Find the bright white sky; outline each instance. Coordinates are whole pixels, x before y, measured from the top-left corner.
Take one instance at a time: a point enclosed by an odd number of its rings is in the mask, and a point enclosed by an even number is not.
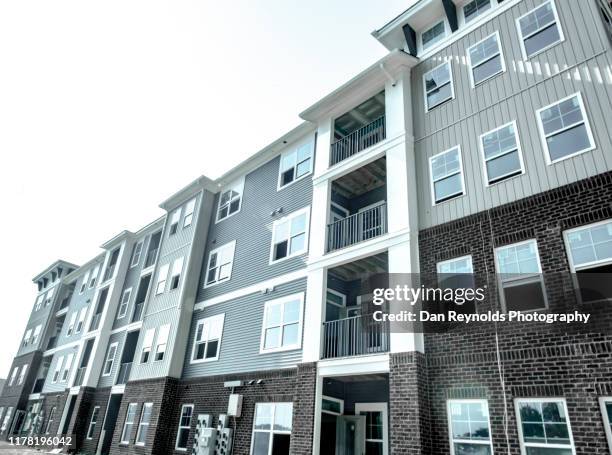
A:
[[[35,288],[30,279],[59,257],[80,264],[99,253],[98,246],[124,229],[137,230],[162,214],[157,204],[201,174],[215,178],[298,124],[298,113],[384,55],[386,51],[369,33],[407,8],[415,0],[316,0],[167,1],[107,0],[103,2],[33,0],[0,2],[0,191],[5,218],[0,225],[4,259],[0,263],[3,291],[0,330],[0,377],[6,377],[34,302]]]

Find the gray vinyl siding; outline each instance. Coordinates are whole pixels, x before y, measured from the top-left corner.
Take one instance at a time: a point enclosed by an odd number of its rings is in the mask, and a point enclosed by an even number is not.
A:
[[[113,334],[109,337],[109,341],[104,348],[104,356],[102,360],[102,366],[100,370],[100,375],[98,383],[98,388],[113,386],[120,366],[126,331],[124,331],[119,333]],[[108,351],[108,347],[115,342],[118,343],[114,361],[113,364],[110,375],[104,377],[103,373],[104,365]]]
[[[88,331],[87,323],[88,319],[93,309],[94,296],[96,291],[96,286],[90,288],[88,284],[82,294],[79,293],[83,281],[85,277],[86,271],[78,278],[74,292],[65,315],[64,322],[57,344],[58,347],[68,343],[73,343],[81,338],[82,335]],[[78,322],[78,314],[83,307],[88,307],[83,328],[79,334],[73,332],[70,336],[67,336],[68,329],[70,322],[71,314],[77,314],[75,325],[75,329]],[[97,277],[99,278],[102,274],[101,267]]]
[[[594,2],[578,2],[571,0],[554,0],[566,40],[525,62],[522,56],[516,19],[541,4],[544,0],[524,0],[413,68],[412,80],[415,147],[418,184],[420,228],[426,228],[513,201],[612,169],[611,141],[606,120],[612,118],[611,88],[612,83],[610,46]],[[596,149],[548,166],[536,120],[536,110],[577,92],[582,94],[595,142]],[[480,135],[513,120],[517,121],[518,136],[522,147],[525,173],[487,188],[478,140]],[[466,195],[432,207],[430,183],[429,158],[456,145],[461,145]],[[468,47],[498,30],[507,71],[472,89],[466,55]],[[455,99],[424,113],[423,74],[438,65],[448,56],[452,59]]]
[[[69,382],[72,373],[77,367],[79,359],[77,358],[78,346],[74,346],[55,352],[54,354],[43,386],[42,393],[57,392],[63,391],[69,387]],[[52,382],[54,371],[61,356],[65,365],[66,356],[70,353],[74,354],[72,362],[71,370],[66,380],[61,382],[61,379],[63,368],[56,383]]]
[[[183,373],[183,378],[221,374],[266,370],[291,367],[302,361],[302,350],[298,349],[289,351],[259,354],[265,302],[293,294],[304,293],[305,299],[306,285],[306,278],[292,282],[277,286],[273,292],[269,294],[255,293],[230,301],[214,305],[193,313],[192,320]],[[191,359],[197,323],[200,319],[225,313],[223,332],[218,361],[191,363]]]

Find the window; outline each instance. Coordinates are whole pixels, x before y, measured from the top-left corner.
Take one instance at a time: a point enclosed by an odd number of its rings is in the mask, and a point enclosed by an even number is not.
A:
[[[56,407],[54,406],[53,406],[50,411],[45,430],[45,434],[50,434],[51,429],[51,425],[53,424],[54,419],[54,415],[56,411]]]
[[[106,358],[104,364],[102,376],[108,376],[111,374],[117,350],[118,344],[117,342],[110,344],[107,353]]]
[[[577,93],[537,111],[538,123],[543,139],[543,145],[547,153],[546,157],[548,164],[556,162],[593,149],[595,147],[593,138],[586,114],[581,94]]]
[[[25,379],[26,374],[28,369],[29,364],[24,364],[22,367],[19,377],[18,381],[18,385],[22,385]]]
[[[74,311],[71,315],[70,317],[69,324],[67,329],[66,336],[69,337],[73,334],[76,322],[76,319],[78,315],[78,311]]]
[[[45,300],[45,306],[48,306],[51,302],[54,294],[55,288],[52,288],[47,292]]]
[[[197,322],[195,339],[192,354],[192,362],[214,361],[218,359],[224,323],[224,314],[203,318]]]
[[[37,311],[41,309],[43,301],[44,301],[44,295],[39,295],[35,303],[35,305],[34,310]]]
[[[154,360],[159,361],[163,360],[167,344],[169,333],[170,327],[169,323],[160,327],[159,329],[155,354]]]
[[[289,453],[291,430],[292,432],[292,403],[257,403],[255,409],[252,444],[251,445],[251,455],[265,455],[272,454]]]
[[[9,425],[12,414],[13,408],[11,405],[10,407],[8,407],[2,423],[2,427],[0,429],[1,433],[2,432],[6,431]]]
[[[506,311],[528,311],[546,308],[545,292],[536,240],[530,240],[495,249],[495,260],[499,283],[501,300]]]
[[[473,87],[500,73],[505,72],[505,63],[501,49],[499,32],[498,31],[470,47],[467,52],[471,70],[470,73]]]
[[[13,371],[10,378],[8,385],[11,386],[13,385],[17,377],[19,369],[18,365],[17,367],[14,367]]]
[[[218,247],[210,252],[208,262],[206,276],[205,287],[208,287],[229,280],[231,277],[236,242],[234,241]]]
[[[148,430],[152,411],[153,403],[144,403],[143,406],[137,431],[136,442],[137,445],[145,445]]]
[[[183,266],[184,259],[185,258],[181,257],[174,260],[172,267],[172,271],[170,285],[170,291],[177,289],[179,285]]]
[[[98,274],[100,269],[100,265],[98,263],[94,269],[91,275],[91,278],[89,282],[89,288],[93,288],[95,285]]]
[[[169,236],[176,234],[181,214],[181,208],[178,208],[172,213],[170,222],[169,231]]]
[[[421,43],[422,51],[432,46],[443,39],[446,35],[446,29],[445,22],[446,21],[442,20],[421,33]]]
[[[216,219],[216,223],[228,217],[239,212],[241,207],[241,197],[244,185],[244,177],[242,179],[234,183],[228,188],[221,192],[219,199],[219,204]]]
[[[463,10],[464,22],[467,23],[471,21],[482,14],[486,11],[491,8],[491,0],[473,0],[463,5]]]
[[[146,331],[144,336],[141,354],[140,363],[147,363],[149,359],[155,333],[155,328],[151,328]]]
[[[284,153],[280,158],[279,179],[278,190],[310,174],[312,171],[313,158],[312,160],[314,146],[313,142],[310,141],[289,152]]]
[[[176,450],[186,450],[188,438],[191,426],[191,422],[193,414],[194,406],[193,404],[186,404],[181,407],[181,412],[177,434],[177,438],[175,446]]]
[[[82,294],[85,290],[89,281],[90,273],[88,270],[83,278],[83,281],[82,281],[79,293]]]
[[[142,240],[135,244],[135,245],[133,250],[131,263],[131,267],[135,267],[139,264],[142,253],[143,246],[144,242]]]
[[[80,333],[83,327],[88,307],[85,307],[80,310],[76,327],[75,333]]]
[[[293,213],[282,219],[275,221],[273,225],[272,236],[271,263],[307,252],[309,213],[309,207]]]
[[[169,264],[164,264],[164,265],[160,267],[160,269],[158,273],[158,276],[156,288],[156,295],[158,295],[164,292],[165,290],[166,283],[167,277],[169,270]]]
[[[517,24],[523,55],[526,60],[550,48],[564,39],[555,5],[553,1],[549,1],[544,3],[517,19]]]
[[[523,173],[524,171],[522,153],[517,133],[516,121],[505,125],[488,132],[480,136],[480,146],[483,157],[485,178],[487,185],[491,185]]]
[[[32,333],[32,329],[27,329],[25,334],[24,336],[23,343],[22,343],[24,347],[27,346],[30,340]]]
[[[487,400],[449,400],[447,408],[451,450],[451,454],[458,455],[470,453],[487,454],[491,455],[493,453]]]
[[[451,64],[449,60],[436,67],[430,71],[424,74],[423,78],[424,82],[425,100],[425,106],[426,112],[443,103],[451,99],[454,99],[454,90],[452,76]]]
[[[603,397],[599,399],[600,403],[604,426],[608,443],[611,452],[612,454],[612,397],[608,397],[604,398]]]
[[[117,315],[117,319],[121,319],[122,318],[126,315],[131,295],[132,290],[131,286],[130,288],[124,290],[124,291],[121,298],[119,307]]]
[[[522,453],[526,455],[535,455],[543,453],[550,454],[570,455],[574,453],[574,445],[565,400],[556,398],[546,398],[542,399],[516,399],[516,409],[519,435]]]
[[[431,157],[429,161],[431,176],[431,188],[433,204],[437,204],[465,194],[464,190],[463,171],[460,147],[457,146],[453,148]]]
[[[266,302],[264,309],[264,315],[262,335],[260,352],[276,351],[281,350],[295,349],[301,347],[301,336],[303,293],[285,297],[271,301]]]
[[[193,221],[193,215],[195,208],[196,199],[194,198],[193,198],[186,204],[185,208],[185,212],[183,224],[183,228],[185,228],[191,225]]]
[[[42,327],[41,325],[37,325],[34,329],[32,339],[32,344],[35,345],[38,343]]]
[[[136,403],[129,403],[124,424],[122,431],[121,438],[121,444],[128,444],[130,439],[135,418],[138,404]]]
[[[474,289],[475,285],[473,272],[472,257],[469,255],[461,257],[455,258],[437,263],[438,285],[440,288],[459,289],[457,288],[470,289]],[[476,313],[475,302],[472,300],[461,303],[457,301],[452,303],[453,307],[447,309],[469,313]]]
[[[100,406],[95,406],[93,410],[88,429],[87,434],[87,439],[92,439],[93,437],[98,418],[100,409]]]
[[[73,353],[69,353],[66,358],[63,369],[61,380],[63,382],[65,382],[68,378],[72,364],[74,356],[74,354]]]
[[[64,359],[63,356],[59,356],[61,357],[58,357],[56,363],[55,368],[52,379],[52,383],[55,383],[59,380],[60,376],[60,372],[61,372]]]
[[[612,298],[612,284],[608,278],[612,268],[612,219],[602,222],[569,230],[564,233],[565,241],[571,270],[575,286],[579,293],[579,297],[582,302],[592,302],[608,300]]]

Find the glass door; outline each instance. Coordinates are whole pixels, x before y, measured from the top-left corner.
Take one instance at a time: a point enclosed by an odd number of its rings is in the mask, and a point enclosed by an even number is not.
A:
[[[355,413],[361,416],[365,417],[365,455],[388,455],[388,432],[387,409],[387,403],[355,403]]]

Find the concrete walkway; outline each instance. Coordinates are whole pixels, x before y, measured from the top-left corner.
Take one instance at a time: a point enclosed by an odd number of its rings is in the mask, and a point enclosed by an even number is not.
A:
[[[26,448],[22,446],[14,446],[8,443],[9,442],[0,441],[0,455],[40,455],[45,453],[49,453],[42,450],[34,450],[30,448]]]

